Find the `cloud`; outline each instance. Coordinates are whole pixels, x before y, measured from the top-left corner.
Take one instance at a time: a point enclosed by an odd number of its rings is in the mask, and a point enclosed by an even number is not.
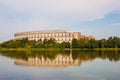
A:
[[[114,23],[110,24],[111,26],[116,27],[120,27],[120,22],[118,23]]]
[[[0,27],[2,27],[2,30],[0,30],[0,34],[3,36],[8,36],[6,35],[10,33],[12,34],[16,32],[23,31],[35,30],[50,29],[66,29],[71,28],[68,26],[74,26],[75,24],[76,23],[80,23],[84,21],[85,22],[90,21],[94,21],[94,20],[103,18],[108,14],[114,11],[120,11],[120,0],[0,0]],[[76,27],[72,27],[74,28]]]
[[[22,12],[31,16],[39,18],[43,17],[41,18],[47,18],[54,21],[71,21],[71,22],[79,20],[80,21],[86,21],[93,20],[101,18],[103,18],[105,15],[114,10],[120,10],[119,8],[120,6],[120,1],[118,0],[3,0],[0,2],[5,5],[11,9]]]

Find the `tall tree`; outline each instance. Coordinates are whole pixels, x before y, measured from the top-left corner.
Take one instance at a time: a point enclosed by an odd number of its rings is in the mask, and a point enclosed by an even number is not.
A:
[[[78,40],[74,38],[72,40],[72,48],[78,48]]]

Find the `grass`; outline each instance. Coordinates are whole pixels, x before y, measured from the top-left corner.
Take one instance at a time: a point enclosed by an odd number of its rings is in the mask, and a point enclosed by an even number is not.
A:
[[[43,51],[60,51],[62,49],[58,48],[0,48],[0,50],[19,50],[17,51],[26,50],[30,50]]]
[[[66,50],[70,50],[72,49],[67,49],[53,48],[0,48],[0,50],[18,50],[19,51],[24,50],[28,50],[41,51],[57,51]],[[74,48],[71,50],[120,50],[120,48],[96,48],[92,49],[84,48]]]
[[[120,48],[96,48],[92,49],[84,48],[82,49],[72,49],[75,50],[120,50]]]
[[[94,48],[96,49],[92,49],[95,50],[120,50],[120,48]]]

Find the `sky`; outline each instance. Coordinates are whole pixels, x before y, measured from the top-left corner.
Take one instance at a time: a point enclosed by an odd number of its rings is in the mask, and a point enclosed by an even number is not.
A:
[[[92,35],[97,39],[107,38],[111,36],[116,36],[120,37],[120,0],[0,0],[0,42],[6,41],[14,38],[14,33],[28,31],[50,30],[68,30],[81,32],[82,35],[86,35],[87,36]]]

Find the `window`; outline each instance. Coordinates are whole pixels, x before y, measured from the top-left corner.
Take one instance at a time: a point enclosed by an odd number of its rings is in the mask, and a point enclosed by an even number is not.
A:
[[[58,37],[58,34],[56,34],[56,37]]]
[[[52,37],[54,37],[54,34],[52,34]]]
[[[37,37],[38,37],[37,33],[36,36]]]
[[[44,34],[42,34],[42,37],[44,37]]]
[[[41,37],[41,34],[39,34],[39,37]]]
[[[51,37],[51,34],[49,34],[49,37]]]

